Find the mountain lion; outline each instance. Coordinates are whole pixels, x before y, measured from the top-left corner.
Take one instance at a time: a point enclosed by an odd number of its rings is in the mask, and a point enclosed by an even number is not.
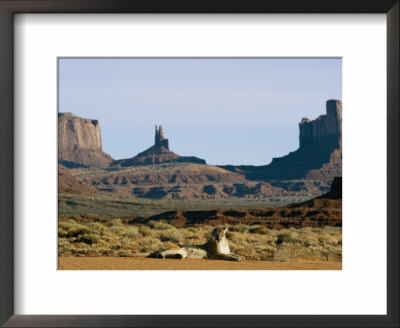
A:
[[[169,258],[182,259],[186,258],[199,259],[212,259],[236,261],[243,261],[245,258],[242,256],[231,253],[226,235],[228,227],[223,228],[215,228],[212,230],[210,239],[204,244],[200,245],[187,245],[173,249],[167,249],[165,250],[161,248],[158,250],[150,254],[148,257],[165,258]]]

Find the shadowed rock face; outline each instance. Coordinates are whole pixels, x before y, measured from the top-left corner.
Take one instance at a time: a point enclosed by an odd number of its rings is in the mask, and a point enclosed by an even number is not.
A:
[[[312,121],[304,117],[299,125],[300,134],[299,132],[300,148],[280,158],[274,158],[269,165],[261,166],[222,166],[223,168],[240,173],[245,174],[246,178],[254,180],[287,180],[294,179],[331,180],[333,177],[342,175],[342,130],[341,126],[342,118],[342,103],[338,100],[328,100],[326,104],[327,114],[323,115]]]
[[[187,211],[170,211],[154,215],[153,216],[126,218],[129,223],[145,223],[151,220],[164,220],[169,223],[173,223],[179,226],[195,226],[199,224],[208,224],[217,226],[242,224],[261,225],[276,230],[291,228],[318,227],[333,226],[338,227],[342,226],[342,177],[335,177],[329,192],[318,197],[299,203],[295,203],[280,207],[252,209],[226,209]]]
[[[175,162],[180,163],[189,163],[206,164],[205,160],[192,156],[181,156],[169,150],[169,143],[167,138],[165,140],[163,130],[161,125],[155,128],[155,144],[151,147],[135,156],[129,159],[115,160],[110,166],[123,167],[146,165],[152,165],[166,163],[171,163]]]
[[[60,163],[67,167],[107,167],[113,160],[110,156],[102,151],[101,136],[99,124],[98,120],[86,119],[78,117],[70,113],[58,113],[58,158]]]
[[[332,183],[331,188],[329,192],[318,197],[316,198],[319,199],[342,199],[342,177],[335,177]]]
[[[326,104],[327,114],[319,116],[316,120],[311,121],[307,118],[303,118],[299,125],[300,133],[300,149],[307,148],[307,147],[322,144],[331,144],[338,148],[341,144],[341,137],[342,131],[341,127],[342,115],[342,105],[340,101],[336,100],[328,100]]]

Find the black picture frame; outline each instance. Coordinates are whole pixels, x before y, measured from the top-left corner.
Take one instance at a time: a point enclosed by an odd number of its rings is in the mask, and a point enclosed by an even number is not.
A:
[[[161,327],[165,326],[184,327],[220,327],[224,326],[239,327],[399,327],[399,160],[399,28],[399,0],[25,0],[0,0],[0,210],[0,324],[6,327]],[[292,315],[288,316],[276,315],[237,316],[215,315],[211,316],[201,315],[192,316],[182,315],[160,316],[124,315],[112,316],[92,315],[14,315],[13,280],[13,215],[14,197],[13,178],[14,174],[13,149],[13,115],[13,16],[17,13],[385,13],[387,17],[387,315]]]

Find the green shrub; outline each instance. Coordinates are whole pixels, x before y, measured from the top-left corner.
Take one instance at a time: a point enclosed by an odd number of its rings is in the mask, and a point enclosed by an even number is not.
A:
[[[277,239],[277,245],[279,245],[283,243],[301,243],[301,240],[297,239],[296,238],[296,234],[289,232],[286,232],[278,234]]]
[[[272,232],[271,231],[269,228],[262,226],[254,226],[256,227],[251,227],[249,230],[250,233],[255,233],[259,234],[268,235]]]
[[[159,248],[161,244],[159,240],[154,238],[146,238],[148,239],[144,239],[139,242],[140,250],[140,251],[145,253],[152,252],[159,249]]]
[[[110,244],[110,249],[113,250],[119,250],[121,247],[121,243],[118,241],[114,241],[114,242]]]
[[[77,236],[81,234],[87,234],[91,233],[91,229],[88,227],[84,225],[77,224],[73,226],[68,230],[68,235],[71,236]]]
[[[126,237],[125,237],[120,240],[121,246],[122,247],[130,247],[132,243],[132,240],[130,238]]]
[[[162,221],[154,221],[152,220],[148,222],[148,224],[152,229],[159,230],[164,230],[175,229],[175,227],[169,224]]]
[[[160,240],[164,242],[169,241],[171,241],[177,243],[181,242],[183,239],[182,234],[177,230],[170,230],[163,232],[160,237]]]
[[[123,226],[123,224],[121,220],[122,219],[116,218],[114,219],[112,219],[107,222],[106,225],[110,227],[113,226]]]
[[[239,225],[236,225],[229,227],[229,230],[235,232],[245,232],[247,230],[247,226],[246,226],[242,224],[237,224]]]
[[[119,257],[129,257],[133,255],[130,251],[124,250],[119,250],[117,254],[118,254]]]
[[[104,239],[100,239],[97,241],[97,245],[100,246],[105,247],[109,247],[109,243],[105,240]]]
[[[149,236],[153,236],[154,233],[152,229],[144,225],[143,225],[139,227],[139,233],[144,236],[148,237]]]
[[[127,228],[124,234],[124,236],[125,236],[132,239],[137,239],[142,237],[142,235],[137,227],[135,227],[131,226]]]
[[[191,239],[198,240],[202,238],[198,235],[191,235],[186,237],[187,239]]]
[[[84,235],[80,235],[77,237],[77,241],[80,241],[85,243],[91,245],[99,241],[100,239],[100,237],[98,235],[94,234],[82,234]]]
[[[61,237],[66,237],[68,236],[68,232],[61,228],[59,228],[58,231],[58,236]]]
[[[121,235],[125,234],[126,230],[127,229],[123,226],[111,226],[109,229],[109,231],[113,232],[114,234]]]
[[[63,229],[67,230],[73,226],[77,224],[75,220],[71,219],[67,221],[59,221],[59,225],[58,223],[59,228],[63,228]]]
[[[104,231],[106,227],[102,224],[98,222],[94,222],[89,224],[88,225],[90,229],[91,229],[93,233],[97,233],[99,234]]]

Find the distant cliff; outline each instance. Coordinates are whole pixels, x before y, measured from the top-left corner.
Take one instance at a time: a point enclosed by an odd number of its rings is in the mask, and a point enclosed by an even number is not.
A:
[[[113,160],[110,156],[102,151],[101,137],[100,128],[98,120],[87,119],[81,118],[70,113],[58,113],[58,157],[60,164],[61,164],[67,167],[107,167]]]
[[[155,144],[151,147],[135,156],[131,158],[127,159],[117,160],[111,163],[111,166],[122,167],[136,166],[145,165],[152,165],[164,163],[171,163],[175,162],[180,163],[187,163],[206,164],[205,160],[192,156],[181,156],[169,150],[169,144],[168,139],[164,139],[164,133],[161,125],[155,128]]]
[[[342,131],[341,127],[342,117],[342,105],[340,101],[336,100],[328,100],[326,104],[327,114],[319,116],[316,120],[311,121],[307,118],[303,118],[299,124],[300,136],[300,149],[321,144],[331,145],[336,148],[340,147]]]
[[[240,173],[245,174],[246,178],[253,180],[280,180],[303,179],[319,179],[323,180],[332,179],[336,176],[341,176],[342,172],[342,103],[338,100],[328,100],[326,104],[327,115],[322,115],[312,121],[306,118],[302,119],[299,125],[299,136],[300,146],[297,150],[279,158],[273,158],[272,162],[268,165],[260,166],[220,166],[223,168]]]

